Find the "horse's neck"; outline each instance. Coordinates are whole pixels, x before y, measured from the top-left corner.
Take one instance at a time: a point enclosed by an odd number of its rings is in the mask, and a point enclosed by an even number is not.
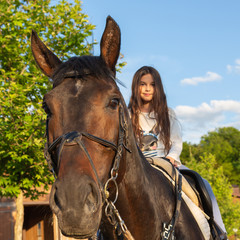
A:
[[[159,218],[159,204],[155,204],[159,201],[161,193],[161,178],[144,158],[143,160],[137,149],[132,149],[132,153],[128,153],[125,160],[126,162],[126,167],[124,176],[119,186],[119,192],[118,201],[116,202],[116,206],[121,216],[125,222],[128,228],[133,232],[135,236],[138,236],[136,239],[143,239],[137,235],[141,233],[137,230],[136,223],[137,222],[139,226],[144,232],[148,232],[147,228],[156,230],[162,227],[158,224],[162,221],[154,221]]]
[[[158,190],[154,191],[163,183],[168,183],[165,178],[152,167],[143,156],[137,146],[135,142],[135,138],[130,133],[130,140],[131,144],[130,147],[131,153],[127,152],[124,159],[123,159],[125,167],[122,170],[124,171],[123,175],[123,179],[119,185],[120,189],[118,190],[122,191],[122,194],[125,194],[125,192],[131,192],[131,199],[139,198],[139,192],[152,199],[153,198],[152,193],[153,191],[158,192]],[[121,196],[120,192],[118,196]],[[123,197],[126,199],[127,196]]]
[[[152,239],[161,239],[161,233],[163,226],[163,222],[168,223],[171,219],[174,213],[175,205],[175,199],[173,187],[166,177],[159,171],[153,168],[142,155],[136,146],[134,139],[130,138],[131,146],[127,146],[132,152],[130,153],[126,151],[126,154],[121,162],[118,183],[118,199],[116,202],[116,206],[128,229],[135,238],[139,240]],[[187,218],[190,218],[194,226],[187,236],[185,235],[187,223],[189,223],[189,219],[186,220],[184,224],[180,225],[179,231],[176,239],[203,239],[199,229],[186,206],[182,205],[182,210]],[[108,230],[106,228],[106,236],[111,236],[107,239],[115,239],[113,234],[114,230],[111,225],[107,224]],[[184,222],[183,217],[180,221]]]

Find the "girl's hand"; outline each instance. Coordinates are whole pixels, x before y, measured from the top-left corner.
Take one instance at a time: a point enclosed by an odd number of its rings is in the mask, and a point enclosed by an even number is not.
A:
[[[173,158],[169,156],[165,157],[170,160],[169,161],[173,164],[174,167],[177,167],[178,166]]]

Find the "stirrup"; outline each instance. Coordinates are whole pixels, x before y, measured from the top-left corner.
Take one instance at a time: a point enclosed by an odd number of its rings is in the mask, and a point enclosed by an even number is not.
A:
[[[209,224],[212,226],[210,226],[211,228],[211,234],[214,240],[228,240],[227,234],[220,228],[222,227],[219,227],[217,223],[213,220],[212,221],[210,220]]]

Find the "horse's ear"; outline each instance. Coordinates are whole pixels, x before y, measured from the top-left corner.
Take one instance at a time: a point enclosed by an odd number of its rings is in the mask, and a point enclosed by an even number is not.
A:
[[[106,22],[106,26],[103,34],[102,37],[100,46],[101,50],[101,56],[102,58],[110,69],[115,73],[115,66],[117,62],[119,56],[120,48],[121,35],[119,26],[117,24],[114,20],[114,19],[109,16],[108,15]]]
[[[57,66],[58,66],[62,63],[56,55],[50,51],[40,39],[35,31],[33,29],[31,37],[31,46],[32,52],[36,62],[44,74],[49,77],[52,77],[52,75]]]

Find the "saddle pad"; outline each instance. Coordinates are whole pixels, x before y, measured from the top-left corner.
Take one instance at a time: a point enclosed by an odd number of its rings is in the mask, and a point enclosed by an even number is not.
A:
[[[209,240],[211,235],[210,230],[209,224],[204,214],[200,208],[195,205],[187,195],[183,192],[182,193],[182,197],[185,202],[189,208],[191,212],[198,224],[204,237],[204,239]]]
[[[204,213],[189,197],[182,191],[182,197],[184,201],[187,205],[189,209],[194,217],[203,235],[205,240],[210,240],[210,236],[211,236],[209,224],[207,220],[208,215],[207,217]],[[175,182],[164,170],[160,169],[154,165],[151,165],[155,168],[162,172],[175,187]]]
[[[171,164],[167,161],[160,158],[152,158],[154,165],[151,165],[154,167],[159,170],[161,170],[161,169],[166,172],[173,181],[175,181],[175,171],[178,175],[179,173],[179,172],[175,170]],[[199,207],[200,207],[200,203],[199,202],[198,197],[188,182],[185,178],[186,177],[182,176],[182,189],[185,194]]]

